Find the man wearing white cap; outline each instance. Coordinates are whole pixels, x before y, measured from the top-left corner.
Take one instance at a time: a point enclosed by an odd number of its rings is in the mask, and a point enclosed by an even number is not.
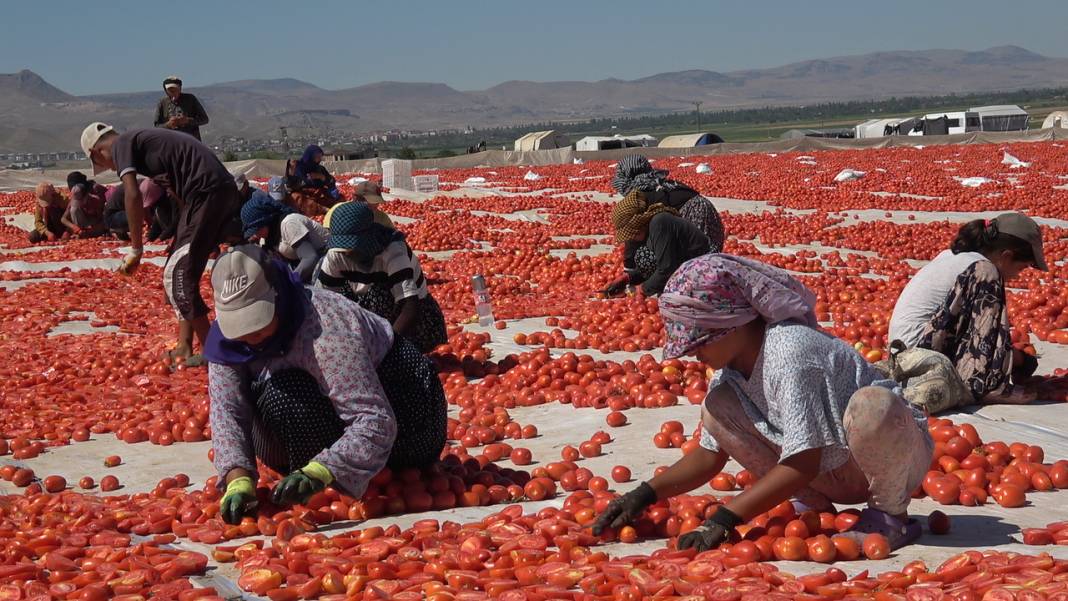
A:
[[[200,127],[207,124],[209,119],[203,107],[195,95],[182,92],[182,80],[176,76],[169,76],[163,83],[165,95],[158,103],[154,124],[157,127],[161,127],[189,134],[201,141]]]
[[[233,177],[209,148],[191,136],[165,129],[140,129],[119,134],[109,124],[95,122],[86,127],[81,136],[81,147],[93,164],[94,175],[110,169],[117,172],[124,188],[124,202],[132,248],[119,270],[128,274],[137,269],[143,250],[143,202],[137,179],[138,174],[166,182],[168,187],[182,202],[182,210],[163,276],[165,294],[179,316],[178,342],[170,354],[170,359],[186,361],[187,365],[196,365],[200,358],[193,358],[193,334],[203,344],[209,327],[207,306],[200,295],[199,283],[209,257],[223,241],[242,202]]]
[[[212,282],[217,320],[211,327],[204,353],[209,363],[209,386],[214,462],[224,494],[220,502],[220,516],[234,525],[256,504],[257,460],[286,475],[275,487],[271,498],[278,506],[304,502],[313,494],[330,484],[358,498],[367,490],[370,479],[388,464],[391,468],[422,467],[438,460],[445,442],[446,404],[443,388],[432,363],[410,342],[394,333],[388,322],[335,293],[305,287],[285,264],[270,259],[265,249],[252,245],[238,245],[220,256],[213,267]]]

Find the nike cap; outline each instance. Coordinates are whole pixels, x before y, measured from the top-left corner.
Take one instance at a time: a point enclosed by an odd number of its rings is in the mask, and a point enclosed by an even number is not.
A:
[[[272,287],[264,270],[267,258],[263,250],[255,245],[246,244],[237,246],[222,254],[214,264],[211,277],[217,322],[224,337],[233,340],[261,330],[269,325],[274,317],[277,294]]]

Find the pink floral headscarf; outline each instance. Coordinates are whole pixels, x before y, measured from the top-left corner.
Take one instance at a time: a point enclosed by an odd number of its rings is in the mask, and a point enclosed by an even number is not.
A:
[[[659,299],[659,306],[667,335],[664,359],[682,356],[699,346],[717,340],[760,316],[770,324],[790,319],[798,319],[813,327],[819,327],[814,310],[816,295],[783,270],[753,260],[720,253],[711,253],[685,262],[672,276]]]

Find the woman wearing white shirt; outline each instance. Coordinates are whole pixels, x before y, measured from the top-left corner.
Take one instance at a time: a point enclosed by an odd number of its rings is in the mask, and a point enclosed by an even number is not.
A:
[[[1038,366],[1034,357],[1012,348],[1004,283],[1012,280],[1029,267],[1046,271],[1040,227],[1035,221],[1020,213],[1005,213],[992,220],[972,220],[961,227],[949,250],[944,251],[917,273],[903,291],[896,304],[889,327],[890,339],[903,341],[908,348],[919,347],[937,351],[948,357],[977,403],[1026,403],[1036,399],[1036,395],[1013,385],[1032,375]]]
[[[242,206],[241,213],[244,237],[252,243],[263,239],[266,248],[275,252],[288,262],[304,283],[312,283],[315,268],[326,251],[330,236],[329,231],[317,222],[265,194],[255,194]]]

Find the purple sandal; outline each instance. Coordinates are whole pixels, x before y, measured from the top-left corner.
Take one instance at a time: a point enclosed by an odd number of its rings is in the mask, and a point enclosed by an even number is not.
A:
[[[863,510],[853,528],[841,535],[853,538],[859,546],[868,534],[877,533],[885,536],[892,550],[896,550],[918,540],[922,534],[922,527],[917,520],[911,518],[904,523],[884,512],[873,508],[868,508]]]

